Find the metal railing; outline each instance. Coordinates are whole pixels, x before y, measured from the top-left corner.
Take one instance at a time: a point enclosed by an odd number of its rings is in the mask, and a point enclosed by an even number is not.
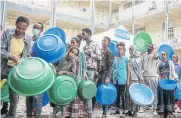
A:
[[[109,23],[109,14],[104,13],[100,12],[96,12],[98,11],[94,12],[97,13],[94,15],[96,15],[95,19],[96,23],[100,23],[107,24]]]
[[[177,48],[181,49],[181,27],[176,27],[174,28],[170,28],[168,31],[168,44],[174,49],[179,49]],[[159,46],[164,43],[166,43],[163,41],[167,41],[165,39],[165,30],[158,30],[160,31],[153,32],[149,32],[150,36],[151,35],[153,42],[154,43],[158,45],[156,46]]]
[[[181,27],[176,27],[178,28],[173,28],[168,30],[168,34],[169,44],[170,45],[174,48],[181,48]]]
[[[148,10],[143,13],[139,14],[140,13],[135,14],[135,19],[138,19],[143,18],[150,15],[163,11],[165,8],[165,0],[160,0],[162,1],[158,0],[160,1],[156,1],[156,5],[155,6],[151,5],[148,9]],[[181,0],[169,0],[168,3],[168,8],[170,9],[178,7],[181,7]],[[132,21],[132,16],[131,16],[129,17],[128,17],[125,19],[120,20],[119,23],[120,24],[122,24]],[[124,12],[123,10],[122,12]]]
[[[119,20],[119,12],[115,13],[113,13],[112,16],[112,24],[117,23]]]

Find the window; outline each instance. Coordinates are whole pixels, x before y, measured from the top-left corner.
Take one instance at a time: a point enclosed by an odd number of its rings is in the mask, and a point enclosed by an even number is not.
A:
[[[174,37],[174,29],[173,28],[169,28],[168,31],[168,39],[173,39]]]
[[[140,32],[145,32],[145,27],[141,27],[143,28],[135,29],[135,34],[139,33]]]
[[[80,8],[80,3],[79,2],[75,2],[75,4],[74,4],[76,8]]]
[[[74,2],[70,2],[70,6],[73,7],[74,7],[75,2],[74,4]]]
[[[124,9],[130,8],[132,6],[132,2],[130,2],[124,5]]]
[[[135,5],[139,4],[144,1],[141,0],[136,0],[135,3]]]
[[[134,30],[134,35],[135,35],[140,32],[145,32],[146,30],[146,28],[144,27],[140,28]],[[132,30],[127,31],[132,34]]]
[[[168,29],[172,28],[173,26],[173,21],[169,21],[168,24]],[[166,26],[165,27],[165,22],[163,22],[162,27],[163,30],[165,30]]]
[[[132,2],[130,2],[124,5],[124,9],[126,9],[132,7]],[[136,0],[135,3],[135,5],[139,4],[143,2],[143,0]]]

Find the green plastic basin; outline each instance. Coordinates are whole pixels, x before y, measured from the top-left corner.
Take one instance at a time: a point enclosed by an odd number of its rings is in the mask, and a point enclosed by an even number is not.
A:
[[[66,105],[73,101],[77,94],[77,84],[75,78],[70,76],[64,75],[60,75],[59,77],[58,75],[53,85],[52,86],[47,92],[49,99],[51,102],[57,105]]]
[[[10,101],[9,98],[9,89],[8,82],[5,82],[1,89],[1,97],[0,98],[2,102],[9,102]]]
[[[79,83],[78,90],[78,94],[80,98],[85,100],[92,99],[96,94],[96,88],[97,90],[95,83],[91,80],[81,80]]]
[[[150,36],[150,35],[145,32],[139,32],[139,34],[138,32],[134,38],[134,44],[138,50],[142,52],[146,52],[149,44],[152,44],[152,40]]]
[[[46,91],[51,87],[55,80],[56,75],[52,67],[46,62],[42,59],[35,57],[31,57],[23,60],[16,66],[12,69],[8,76],[8,83],[11,89],[15,92],[21,95],[28,96],[33,96],[39,94],[40,94]]]

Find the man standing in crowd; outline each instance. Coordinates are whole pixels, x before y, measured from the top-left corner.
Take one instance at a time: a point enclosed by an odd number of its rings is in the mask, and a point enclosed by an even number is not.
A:
[[[32,30],[33,34],[33,35],[32,39],[33,41],[32,46],[36,40],[40,37],[43,31],[44,27],[42,23],[35,23],[33,27],[33,32]]]
[[[97,87],[103,83],[107,83],[106,84],[110,82],[111,81],[112,71],[112,66],[114,58],[114,57],[111,51],[108,50],[108,45],[109,47],[110,41],[111,41],[109,37],[104,37],[102,41],[102,46],[101,55],[102,57],[100,62],[99,71],[99,78],[97,82]],[[108,106],[106,105],[107,106],[103,106],[103,111],[102,118],[107,118],[107,116]]]
[[[157,86],[158,80],[157,69],[156,62],[158,61],[157,52],[154,48],[153,44],[150,44],[148,47],[148,49],[146,53],[144,54],[143,55],[144,70],[143,75],[145,82],[149,87],[152,91],[154,95],[154,101],[152,107],[153,107],[152,111],[153,109],[153,115],[155,115],[156,117],[157,113],[156,111],[157,105]]]
[[[86,44],[83,49],[86,56],[87,66],[87,70],[89,74],[89,79],[93,80],[95,82],[97,81],[96,77],[96,73],[98,70],[98,61],[102,60],[101,59],[101,52],[99,47],[95,42],[91,40],[92,32],[89,28],[86,28],[82,30],[82,37],[84,41],[85,39],[86,43]],[[92,114],[92,100],[88,100],[86,104],[87,108],[88,118],[92,118],[93,117]]]
[[[29,56],[30,55],[31,45],[31,36],[30,36],[25,33],[27,28],[28,28],[29,22],[28,18],[24,17],[25,16],[21,16],[17,18],[16,23],[16,29],[8,29],[2,34],[1,39],[1,79],[5,79],[9,78],[7,76],[10,70],[23,58],[25,58]],[[19,100],[19,95],[10,89],[10,104],[8,118],[15,118],[16,114],[17,106],[17,104]],[[3,108],[1,111],[2,114],[6,114],[8,111],[8,103],[4,103]]]
[[[28,118],[31,117],[32,117],[33,107],[35,107],[35,116],[36,118],[40,118],[41,117],[42,105],[42,94],[38,94],[40,95],[32,96],[28,96],[26,99],[27,115]],[[32,44],[40,37],[43,31],[44,26],[43,25],[42,23],[35,23],[33,27],[33,32],[32,30],[33,34],[33,38],[32,36],[33,41]]]

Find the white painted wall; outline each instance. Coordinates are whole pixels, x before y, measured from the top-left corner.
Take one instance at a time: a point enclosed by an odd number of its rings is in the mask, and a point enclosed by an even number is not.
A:
[[[69,15],[82,18],[86,19],[90,18],[90,3],[88,2],[74,2],[72,1],[68,2],[70,1],[65,2],[61,1],[58,1],[57,6],[57,12],[60,13]],[[51,0],[30,0],[25,1],[15,0],[8,0],[9,2],[13,2],[19,4],[25,5],[31,7],[29,6],[33,7],[32,6],[36,8],[49,9],[51,9]],[[108,20],[108,14],[109,10],[110,9],[106,8],[95,6],[95,12],[94,10],[95,16],[95,21],[98,22],[103,22]],[[83,8],[87,9],[85,10],[87,11],[83,11]],[[34,1],[35,4],[32,4],[32,1]]]
[[[149,11],[149,7],[152,7],[153,5],[153,1],[151,0],[144,0],[144,2],[142,2],[134,6],[134,14],[135,16],[138,15],[145,13]],[[132,17],[132,7],[125,9],[124,10],[124,5],[121,5],[119,8],[119,21],[121,21],[130,20]],[[155,0],[156,6],[156,8],[161,9],[164,7],[164,2],[166,1],[162,0]]]
[[[152,1],[151,0],[149,1],[145,1],[139,4],[135,5],[134,9],[134,13],[135,15],[144,13],[149,10],[149,7],[152,6]],[[121,21],[132,17],[132,7],[125,9],[124,10],[124,5],[122,5],[121,7],[120,5],[119,12],[119,20]]]

